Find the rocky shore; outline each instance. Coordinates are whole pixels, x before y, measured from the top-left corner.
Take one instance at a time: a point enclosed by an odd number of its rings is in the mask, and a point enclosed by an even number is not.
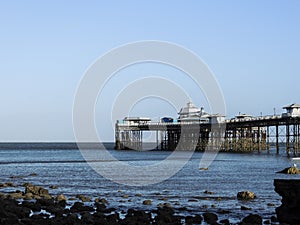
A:
[[[109,207],[109,202],[104,198],[97,198],[93,199],[88,196],[78,195],[76,197],[67,199],[64,194],[51,195],[48,189],[28,183],[24,183],[21,187],[15,187],[18,190],[7,193],[0,193],[0,225],[41,225],[52,224],[58,225],[62,224],[79,225],[91,225],[95,224],[112,225],[145,225],[150,224],[154,225],[199,224],[209,224],[213,225],[220,224],[232,224],[230,217],[230,212],[224,212],[220,211],[220,213],[228,215],[226,219],[220,219],[217,213],[210,211],[208,207],[205,212],[179,214],[177,208],[173,208],[170,204],[166,203],[149,210],[143,210],[131,208],[126,211]],[[267,224],[278,224],[275,216],[264,220],[260,215],[250,213],[238,222],[233,224],[246,225]],[[250,201],[256,197],[254,193],[247,191],[237,193],[237,200],[242,201]],[[12,182],[0,183],[0,188],[14,187]],[[143,202],[144,205],[151,205],[152,201],[146,198]],[[241,210],[250,210],[246,207],[241,207]],[[50,189],[56,189],[56,186],[50,186]],[[208,190],[206,194],[212,194]],[[183,211],[186,209],[182,208],[179,210]]]

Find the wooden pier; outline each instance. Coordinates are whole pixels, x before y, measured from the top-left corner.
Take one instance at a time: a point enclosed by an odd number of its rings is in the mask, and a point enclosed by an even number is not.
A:
[[[155,133],[155,137],[153,142],[156,150],[189,150],[204,151],[209,146],[216,151],[235,152],[268,151],[274,148],[278,154],[281,149],[284,149],[288,155],[292,154],[297,156],[300,152],[300,116],[291,114],[289,111],[280,115],[252,117],[248,116],[240,116],[217,123],[210,116],[208,121],[195,121],[152,122],[148,119],[142,118],[129,119],[121,121],[117,121],[115,128],[115,149],[127,149],[144,150],[147,143],[143,140],[144,133],[149,132]]]

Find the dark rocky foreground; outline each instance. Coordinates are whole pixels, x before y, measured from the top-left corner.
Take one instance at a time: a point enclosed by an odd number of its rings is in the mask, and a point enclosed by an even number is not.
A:
[[[12,193],[0,194],[0,225],[43,225],[49,224],[58,225],[62,224],[67,225],[92,225],[96,224],[105,225],[145,225],[149,224],[156,225],[174,225],[185,224],[189,225],[196,224],[210,224],[214,225],[219,224],[230,224],[230,218],[221,220],[218,217],[218,215],[209,211],[202,213],[184,216],[177,214],[173,208],[168,204],[159,206],[155,209],[146,211],[135,209],[129,209],[125,212],[114,208],[109,208],[106,199],[97,199],[92,203],[90,198],[79,194],[76,198],[77,202],[69,203],[64,195],[51,196],[47,189],[27,183],[24,183],[24,191],[18,190]],[[263,222],[261,216],[254,214],[250,214],[241,220],[238,224],[245,225],[268,224],[276,224],[276,217],[272,218]],[[255,198],[254,193],[248,192],[240,192],[237,196],[238,199],[247,200]],[[13,183],[6,183],[1,186],[13,186]],[[148,204],[151,200],[145,200],[143,204]]]
[[[300,180],[289,180],[283,179],[285,180],[275,179],[274,182],[275,190],[278,194],[282,196],[282,205],[276,209],[276,211],[278,218],[281,223],[284,223],[294,225],[299,225],[300,223]]]

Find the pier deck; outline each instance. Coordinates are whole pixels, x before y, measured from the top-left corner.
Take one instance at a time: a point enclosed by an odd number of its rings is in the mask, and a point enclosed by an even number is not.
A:
[[[276,115],[272,116],[265,116],[246,118],[236,118],[227,120],[217,125],[223,127],[216,136],[212,131],[212,126],[217,126],[211,122],[203,122],[199,121],[187,122],[166,122],[136,121],[132,123],[128,123],[123,121],[116,123],[115,134],[115,145],[116,149],[130,149],[143,150],[145,143],[143,139],[144,132],[149,132],[155,133],[154,141],[156,150],[173,150],[177,147],[183,150],[190,149],[192,145],[197,151],[203,151],[209,144],[214,142],[214,138],[218,137],[218,144],[222,139],[221,144],[217,145],[217,150],[233,152],[240,151],[244,152],[249,151],[255,151],[270,150],[270,148],[275,148],[278,154],[283,145],[287,154],[291,154],[298,155],[300,148],[300,117],[287,116],[281,115]]]

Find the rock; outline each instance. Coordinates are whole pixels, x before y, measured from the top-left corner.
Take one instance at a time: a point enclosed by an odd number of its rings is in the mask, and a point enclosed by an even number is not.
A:
[[[251,210],[251,208],[245,206],[241,206],[241,210]]]
[[[166,202],[165,203],[161,203],[157,204],[157,207],[160,208],[165,208],[163,207],[171,208],[171,204]],[[183,211],[185,211],[181,208],[177,209]]]
[[[104,198],[98,199],[100,198],[96,198],[95,201],[96,202],[102,203],[103,204],[108,205],[108,201]]]
[[[220,223],[226,225],[230,225],[230,221],[227,219],[222,219],[224,220],[220,220]]]
[[[41,205],[37,202],[33,202],[23,201],[22,204],[23,207],[26,207],[30,209],[34,212],[38,212],[41,211]]]
[[[175,216],[174,214],[174,210],[172,208],[166,207],[162,207],[164,208],[159,208],[155,211],[157,215],[155,217],[156,224],[168,224],[173,225],[177,224],[181,224],[181,222],[182,218],[179,216]]]
[[[13,192],[15,193],[11,193],[7,195],[8,198],[17,199],[22,199],[24,197],[22,193],[20,192]]]
[[[282,204],[280,207],[276,208],[276,212],[278,220],[281,224],[286,223],[286,224],[295,225],[299,225],[300,223],[300,218],[299,214],[300,210],[300,181],[299,179],[295,180],[285,180],[275,179],[274,182],[275,190],[281,197],[282,195]]]
[[[26,200],[32,200],[33,196],[33,194],[31,193],[25,193],[23,199]]]
[[[24,177],[22,176],[10,176],[11,179],[22,179]]]
[[[276,173],[291,174],[300,174],[300,170],[295,166],[293,166],[291,167],[286,168],[283,170]]]
[[[41,197],[46,199],[50,199],[52,198],[49,194],[48,190],[43,188],[39,186],[37,186],[30,184],[26,183],[28,184],[24,184],[25,186],[25,194],[29,193],[33,194],[33,197],[36,198]]]
[[[196,215],[194,216],[186,216],[185,219],[185,224],[188,225],[201,224],[203,219],[202,218],[200,215]]]
[[[242,222],[246,225],[262,225],[262,220],[261,216],[260,216],[256,214],[251,214],[249,215],[242,220]]]
[[[6,187],[14,187],[15,185],[11,182],[7,182],[3,185]]]
[[[203,194],[213,195],[215,193],[207,190],[203,192],[205,193]]]
[[[41,206],[46,207],[52,206],[56,204],[55,203],[53,199],[37,199],[37,201],[35,201],[41,205]]]
[[[68,199],[62,194],[61,194],[57,196],[55,200],[59,202],[60,201],[65,201]]]
[[[92,215],[88,212],[86,212],[82,214],[81,217],[82,224],[94,224],[94,219]]]
[[[105,212],[107,207],[106,206],[104,203],[97,202],[96,204],[95,202],[96,210],[97,212],[101,212],[104,213]]]
[[[28,175],[30,176],[37,176],[37,173],[32,173],[30,174]]]
[[[253,192],[247,191],[241,191],[243,192],[238,192],[237,196],[238,200],[251,200],[255,198],[256,198],[256,196]]]
[[[150,200],[144,200],[143,203],[143,205],[151,205],[152,203],[152,201]]]
[[[83,195],[77,195],[76,197],[83,202],[91,202],[91,198]]]
[[[218,220],[218,216],[216,214],[208,212],[204,212],[206,213],[203,213],[203,217],[205,222],[209,224],[212,224],[217,222]]]
[[[94,211],[93,207],[87,206],[86,206],[81,202],[75,202],[73,206],[70,209],[71,212],[74,213],[85,212],[89,212]]]
[[[205,171],[209,169],[206,167],[201,167],[203,168],[199,168],[199,170]]]
[[[273,223],[277,223],[278,221],[278,220],[275,216],[271,216],[271,222]]]
[[[57,186],[56,185],[52,185],[48,187],[51,189],[57,189]]]
[[[143,211],[139,210],[132,209],[128,209],[127,213],[124,220],[123,219],[122,224],[134,224],[138,225],[147,224],[151,224],[152,220],[152,218],[151,213],[147,213]]]

